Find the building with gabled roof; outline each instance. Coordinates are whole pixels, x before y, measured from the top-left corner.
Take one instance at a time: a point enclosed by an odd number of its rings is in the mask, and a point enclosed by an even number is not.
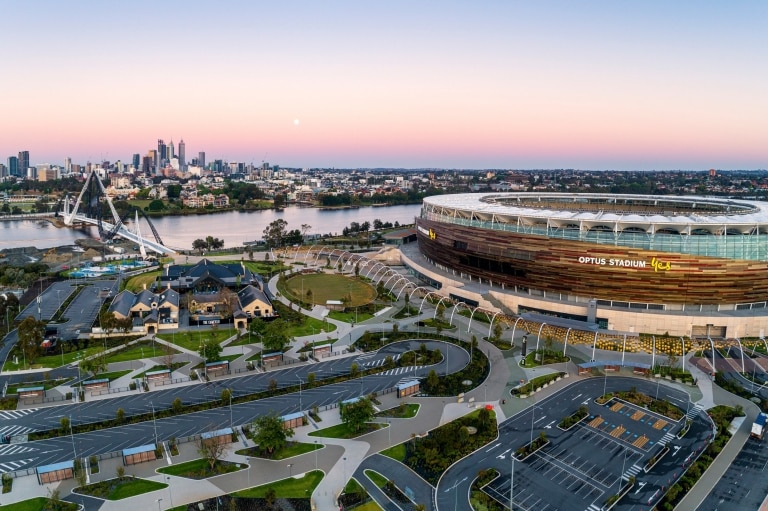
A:
[[[162,292],[156,293],[145,289],[136,294],[127,289],[117,294],[108,310],[118,319],[133,318],[135,327],[140,327],[148,334],[156,333],[160,329],[178,328],[180,303],[180,295],[175,291],[166,287]]]

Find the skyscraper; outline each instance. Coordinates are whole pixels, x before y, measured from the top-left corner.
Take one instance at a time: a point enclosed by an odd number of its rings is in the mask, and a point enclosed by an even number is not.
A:
[[[183,138],[179,141],[178,152],[179,166],[181,171],[186,171],[185,148],[185,144]]]
[[[8,176],[19,176],[18,165],[18,158],[15,156],[11,156],[7,158]]]
[[[155,166],[156,168],[156,174],[164,166],[164,162],[167,158],[167,147],[162,139],[158,139],[156,158]]]
[[[20,151],[18,154],[18,175],[22,176],[26,176],[28,167],[29,168],[30,164],[29,151]]]
[[[202,151],[198,153],[198,165],[201,167],[205,167],[206,163],[206,159],[205,161],[206,156],[204,151]]]
[[[174,146],[172,139],[171,140],[167,149],[167,159],[170,160],[174,158],[175,157]]]
[[[70,173],[72,164],[71,159],[70,157],[66,157],[64,162],[64,166],[66,171],[66,173]]]
[[[132,159],[132,161],[134,169],[139,169],[141,164],[141,158],[139,153],[134,153]]]

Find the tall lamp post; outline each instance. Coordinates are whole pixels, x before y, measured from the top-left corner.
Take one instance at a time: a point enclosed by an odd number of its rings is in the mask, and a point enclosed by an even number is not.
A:
[[[170,476],[166,476],[165,478],[168,483],[169,495],[171,509],[172,507],[173,509],[172,487],[171,482],[170,483],[171,479]]]
[[[161,511],[161,503],[163,499],[161,498],[157,499],[156,501],[158,504],[158,511]]]
[[[251,459],[250,457],[246,457],[246,461],[248,465],[247,473],[248,479],[248,488],[252,487],[251,486]]]

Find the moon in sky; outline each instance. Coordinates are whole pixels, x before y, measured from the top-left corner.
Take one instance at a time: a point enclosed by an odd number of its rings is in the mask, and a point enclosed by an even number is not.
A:
[[[297,126],[300,124],[300,120],[298,119],[294,119],[293,123],[296,127]]]

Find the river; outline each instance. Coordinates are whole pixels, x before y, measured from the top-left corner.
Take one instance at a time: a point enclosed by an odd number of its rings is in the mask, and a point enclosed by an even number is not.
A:
[[[153,218],[152,222],[166,246],[178,249],[191,249],[193,240],[210,236],[225,240],[225,247],[242,246],[243,242],[263,239],[263,231],[270,222],[279,218],[285,219],[289,230],[301,228],[302,224],[311,225],[308,234],[339,234],[352,222],[372,222],[376,219],[386,222],[410,224],[419,213],[420,204],[384,207],[362,207],[357,209],[327,210],[290,206],[281,211],[268,210],[248,212],[233,211],[206,215],[171,216]],[[42,249],[73,244],[76,239],[89,237],[98,238],[98,232],[95,226],[80,229],[58,228],[43,219],[0,222],[0,249],[32,246]],[[151,238],[152,233],[143,219],[140,223],[141,234],[146,238]],[[133,231],[134,225],[128,224]]]

